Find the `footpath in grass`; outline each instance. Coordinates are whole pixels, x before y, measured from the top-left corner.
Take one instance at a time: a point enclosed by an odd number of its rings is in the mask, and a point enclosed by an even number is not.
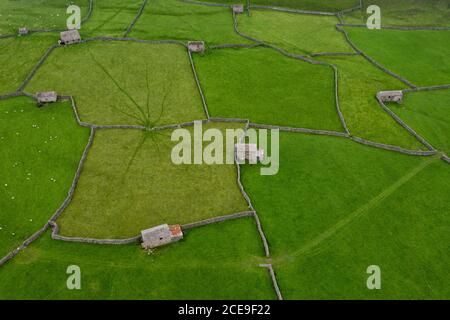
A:
[[[79,114],[82,121],[98,124],[136,124],[148,126],[178,123],[204,118],[200,96],[193,76],[186,50],[183,46],[168,44],[147,44],[131,42],[105,42],[99,41],[56,49],[39,70],[25,90],[32,92],[54,90],[63,95],[70,95],[76,98]]]
[[[126,238],[138,235],[141,230],[164,223],[181,224],[193,222],[209,218],[249,210],[241,194],[236,181],[236,168],[234,164],[229,165],[187,164],[177,165],[172,162],[171,155],[173,147],[179,143],[171,141],[172,130],[156,132],[147,132],[139,130],[102,130],[97,132],[72,202],[57,222],[61,227],[61,234],[67,236],[76,236],[96,238]],[[215,128],[220,130],[242,128],[242,124],[212,124],[203,126],[204,129]],[[192,133],[193,127],[187,128]],[[230,151],[232,157],[233,147]]]
[[[55,35],[34,34],[24,37],[17,36],[13,38],[1,39],[0,42],[0,65],[0,94],[10,93],[16,91],[39,60],[50,46],[57,43],[58,37]]]
[[[203,40],[209,45],[213,44],[234,43],[246,43],[247,41],[237,35],[234,31],[232,14],[230,8],[195,5],[175,0],[151,0],[148,4],[144,12],[136,24],[130,36],[137,38],[150,39],[174,39],[186,41],[195,40]]]
[[[336,109],[334,95],[334,74],[332,68],[320,65],[313,65],[299,60],[288,58],[270,49],[254,48],[252,49],[228,49],[214,50],[203,56],[196,55],[194,59],[206,98],[211,116],[216,117],[247,118],[255,123],[259,123],[297,127],[343,131]]]
[[[322,16],[303,14],[288,13],[269,10],[252,10],[251,16],[243,15],[238,15],[238,27],[239,31],[246,35],[262,40],[291,52],[304,55],[321,52],[352,52],[351,48],[340,33],[336,30],[335,25],[340,21],[334,16]]]
[[[390,104],[389,107],[411,127],[433,145],[437,149],[450,154],[450,123],[448,119],[450,119],[450,90],[443,90],[441,91],[428,91],[408,93],[405,96],[404,103],[400,105],[396,104]]]
[[[80,31],[82,37],[103,36],[107,36],[122,37],[137,14],[144,0],[129,0],[125,1],[119,0],[94,0],[94,5],[92,15],[86,24],[85,22]]]
[[[414,84],[420,86],[429,86],[446,84],[450,83],[450,37],[450,31],[439,31],[419,30],[411,31],[382,29],[384,30],[370,30],[363,28],[347,27],[346,30],[356,46],[385,67],[409,80]]]
[[[0,101],[0,168],[0,258],[5,255],[42,227],[66,198],[89,135],[89,130],[78,126],[73,116],[71,107],[69,103],[58,103],[38,109],[34,100],[22,97]]]
[[[414,157],[363,146],[341,138],[302,135],[283,132],[280,137],[280,172],[274,176],[260,176],[257,166],[243,166],[243,182],[259,215],[270,244],[275,269],[285,298],[298,299],[340,298],[345,299],[376,298],[448,298],[448,273],[445,268],[448,263],[448,240],[449,205],[445,195],[450,191],[447,181],[450,173],[447,165],[437,158]],[[378,292],[370,291],[366,288],[367,270],[368,265],[378,265],[382,268],[383,290]]]
[[[426,148],[411,135],[383,110],[376,99],[377,92],[384,90],[392,90],[404,88],[404,84],[383,72],[375,67],[362,57],[358,56],[351,57],[323,58],[327,61],[336,65],[339,71],[339,94],[341,110],[346,120],[347,125],[350,131],[353,135],[377,142],[399,146],[408,149],[421,149]]]
[[[147,253],[136,244],[121,246],[111,246],[70,243],[52,240],[48,233],[0,269],[0,299],[276,299],[268,271],[258,266],[263,250],[253,219],[245,218],[187,231],[184,241],[156,249],[153,253]],[[67,277],[66,270],[69,265],[78,265],[81,270],[81,290],[68,290],[66,286]]]
[[[370,5],[377,5],[381,8],[382,18],[382,24],[392,26],[450,26],[450,12],[448,0],[423,0],[419,1],[415,0],[373,0],[369,1],[365,1],[364,11],[355,11],[344,16],[347,23],[365,24],[367,20],[366,8]]]
[[[5,34],[17,34],[20,27],[26,27],[29,29],[66,29],[66,21],[68,16],[66,12],[67,8],[70,4],[75,4],[81,8],[81,14],[83,18],[86,15],[89,7],[89,0],[77,0],[72,3],[70,3],[66,0],[4,0],[0,2],[0,35]]]

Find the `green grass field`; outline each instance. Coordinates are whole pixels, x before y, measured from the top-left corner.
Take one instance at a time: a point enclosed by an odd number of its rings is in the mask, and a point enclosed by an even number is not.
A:
[[[423,86],[428,86],[446,84],[450,84],[450,62],[448,58],[450,54],[450,47],[441,44],[450,43],[450,31],[414,31],[392,30],[370,30],[363,28],[345,28],[352,40],[358,48],[390,70],[404,77],[416,85]]]
[[[0,256],[3,256],[16,247],[42,227],[65,199],[87,141],[89,130],[78,126],[73,116],[71,107],[69,103],[60,103],[39,109],[33,100],[22,97],[0,101],[0,169]]]
[[[265,228],[282,290],[287,299],[425,298],[449,298],[448,286],[442,285],[450,280],[446,268],[449,256],[443,253],[448,249],[449,213],[445,195],[450,191],[447,181],[450,174],[446,165],[437,158],[420,158],[379,150],[356,144],[340,138],[332,138],[282,133],[281,138],[280,172],[275,176],[259,176],[258,167],[244,166],[243,181]],[[381,266],[386,283],[380,291],[371,291],[366,288],[366,268],[373,264]]]
[[[345,16],[346,22],[351,23],[366,23],[367,19],[366,8],[370,5],[378,5],[381,10],[382,25],[418,26],[450,26],[450,10],[448,0],[371,0],[364,0],[364,12],[356,11]]]
[[[125,1],[117,0],[94,0],[94,5],[92,15],[81,30],[81,35],[84,37],[101,36],[111,36],[120,37],[124,35],[132,20],[133,20],[142,4],[142,0],[129,0]]]
[[[247,118],[256,123],[272,124],[296,127],[302,127],[343,131],[335,106],[334,91],[334,74],[332,68],[314,65],[298,60],[285,57],[270,49],[261,49],[242,49],[216,50],[210,52],[204,56],[195,56],[195,62],[201,83],[204,90],[210,112],[213,117]]]
[[[32,92],[54,90],[61,94],[75,96],[80,116],[83,121],[98,124],[137,124],[149,126],[184,122],[204,118],[201,101],[185,48],[181,46],[169,44],[146,44],[130,42],[106,42],[98,41],[75,46],[59,48],[53,53],[41,68],[25,90]],[[134,55],[129,55],[130,49]]]
[[[273,6],[306,10],[320,11],[333,12],[337,12],[341,10],[350,8],[358,5],[358,0],[323,0],[319,1],[315,0],[251,0],[250,3],[252,5],[260,5]],[[202,0],[205,2],[222,3],[228,4],[243,3],[248,2],[244,0]]]
[[[149,2],[143,14],[137,23],[130,36],[138,38],[149,39],[174,39],[186,41],[195,40],[200,40],[205,41],[207,45],[229,43],[246,43],[247,41],[235,34],[233,27],[233,22],[231,9],[220,7],[213,7],[194,5],[175,0],[154,0]]]
[[[236,33],[231,7],[202,5],[176,0],[149,0],[143,9],[144,0],[94,0],[92,14],[80,30],[83,43],[57,47],[32,74],[44,53],[59,40],[59,31],[32,33],[26,36],[2,36],[16,34],[20,26],[32,29],[65,29],[67,0],[0,0],[0,228],[0,261],[48,222],[67,197],[92,127],[97,128],[71,199],[57,220],[60,235],[79,238],[122,239],[139,236],[142,230],[163,224],[186,224],[210,218],[251,210],[238,182],[238,169],[235,164],[175,164],[171,156],[179,151],[180,141],[171,141],[171,134],[184,123],[216,117],[229,119],[221,122],[208,121],[202,127],[220,132],[252,126],[235,118],[246,119],[253,123],[344,132],[336,107],[334,65],[338,71],[338,101],[350,134],[337,137],[280,131],[279,173],[271,176],[262,175],[261,165],[240,165],[241,181],[262,225],[247,217],[184,231],[184,240],[146,252],[138,242],[126,245],[93,245],[53,240],[48,231],[0,267],[0,299],[277,299],[277,294],[268,269],[259,264],[272,264],[283,299],[450,299],[449,246],[450,240],[449,165],[441,159],[443,152],[450,156],[450,90],[423,91],[405,94],[404,103],[387,105],[405,122],[439,150],[434,156],[414,156],[356,143],[354,136],[408,150],[428,150],[384,110],[375,98],[378,91],[406,89],[406,85],[359,55],[334,55],[329,53],[356,53],[336,27],[338,16],[289,13],[256,8],[237,16],[238,31],[264,42],[254,42]],[[382,65],[419,86],[450,85],[450,31],[371,30],[357,27],[345,27],[356,46]],[[370,3],[381,5],[383,25],[449,26],[450,6],[447,0],[375,0]],[[250,4],[335,12],[356,6],[360,0],[250,0]],[[70,101],[60,101],[40,107],[27,95],[7,99],[1,95],[17,92],[29,74],[33,76],[24,88],[26,95],[49,90],[74,99],[83,127],[78,124]],[[67,266],[80,265],[83,289],[71,291],[67,289]],[[375,265],[381,268],[381,290],[369,290],[367,267]],[[194,71],[185,44],[193,40],[206,41],[205,53],[192,53]],[[365,23],[367,0],[363,10],[344,14],[346,23]],[[235,139],[229,140],[225,133],[223,147],[228,160],[233,159]],[[290,54],[304,55],[324,64],[312,64],[286,56]],[[87,18],[88,0],[78,0],[83,18]],[[225,4],[248,3],[244,0],[200,0]],[[268,241],[270,255],[266,257],[260,230]],[[210,142],[202,142],[203,151],[213,153]],[[277,148],[262,146],[267,157]],[[178,40],[178,44],[156,43],[160,40]],[[184,132],[193,134],[194,126],[184,126]],[[192,154],[197,143],[185,144]],[[223,145],[213,134],[214,146]],[[226,44],[240,44],[239,48],[227,48]],[[195,76],[205,97],[203,102]],[[145,126],[131,129],[125,125]],[[109,39],[126,36],[133,39]]]
[[[371,140],[387,144],[398,145],[408,149],[418,149],[425,148],[421,144],[399,125],[386,113],[382,109],[379,105],[375,97],[377,92],[384,90],[402,89],[404,85],[399,81],[387,75],[372,65],[362,57],[356,56],[354,57],[323,58],[328,62],[337,66],[339,71],[339,91],[340,105],[348,127],[352,134]]]
[[[409,125],[432,144],[436,148],[450,155],[450,123],[445,119],[450,119],[450,93],[447,89],[442,91],[433,91],[409,93],[405,96],[404,104],[400,105],[396,104],[390,104],[389,107]]]
[[[251,18],[245,15],[238,15],[238,25],[239,31],[249,36],[265,41],[282,48],[290,52],[306,55],[313,53],[326,52],[352,52],[351,48],[346,42],[343,36],[336,30],[335,26],[338,22],[337,17],[319,16],[279,12],[268,10],[252,10]]]
[[[258,262],[264,253],[252,218],[246,218],[200,228],[187,232],[182,242],[158,249],[150,254],[140,249],[138,245],[107,246],[71,243],[51,240],[49,234],[45,235],[0,271],[0,299],[275,299],[269,275],[266,269],[258,266]],[[66,286],[67,275],[66,270],[69,265],[78,265],[81,270],[81,290],[69,291]]]
[[[2,62],[0,65],[0,94],[4,94],[16,91],[25,79],[34,66],[44,54],[49,47],[57,42],[57,37],[53,35],[41,35],[36,34],[25,37],[18,37],[0,40],[0,59]]]
[[[103,130],[97,132],[95,139],[72,202],[58,221],[61,227],[61,234],[69,236],[81,236],[95,238],[126,238],[138,235],[141,230],[164,223],[181,224],[198,221],[203,219],[249,210],[238,188],[236,181],[235,165],[174,165],[171,160],[171,150],[178,142],[171,142],[171,130],[150,134],[140,130]],[[243,126],[236,124],[213,124],[204,128],[217,128],[221,130],[239,128]]]
[[[2,0],[0,3],[0,35],[5,34],[17,34],[20,27],[26,27],[31,30],[36,29],[65,29],[67,16],[66,11],[69,4],[68,0]],[[81,14],[82,18],[86,16],[88,9],[88,0],[78,0],[69,2],[75,4],[81,8]]]

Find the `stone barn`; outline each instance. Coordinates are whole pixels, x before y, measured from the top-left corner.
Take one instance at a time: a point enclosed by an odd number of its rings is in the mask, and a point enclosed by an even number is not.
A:
[[[145,230],[141,231],[142,241],[142,247],[147,250],[150,249],[171,243],[176,242],[183,239],[183,233],[180,225],[170,225],[165,224],[158,226]]]
[[[36,94],[36,98],[38,102],[38,105],[41,106],[44,104],[49,103],[53,103],[57,101],[57,93],[53,91],[49,91],[51,92],[40,92]]]
[[[258,150],[256,144],[246,144],[240,143],[242,144],[236,144],[235,147],[235,151],[236,157],[239,163],[243,163],[247,160],[250,163],[257,163],[258,159],[260,161],[264,159],[264,150]]]
[[[232,9],[235,14],[239,14],[244,12],[244,6],[241,4],[234,4],[236,5],[232,5]]]
[[[26,35],[30,32],[29,31],[26,27],[22,27],[20,28],[19,29],[19,35]]]
[[[191,41],[189,42],[188,43],[188,48],[190,52],[201,53],[203,53],[205,50],[205,45],[203,41]]]
[[[63,45],[79,43],[81,42],[81,37],[78,31],[79,30],[67,30],[69,31],[64,31],[60,33],[60,37],[59,44]]]
[[[391,102],[402,103],[403,101],[403,92],[399,90],[397,91],[381,91],[377,93],[377,98],[383,102]]]

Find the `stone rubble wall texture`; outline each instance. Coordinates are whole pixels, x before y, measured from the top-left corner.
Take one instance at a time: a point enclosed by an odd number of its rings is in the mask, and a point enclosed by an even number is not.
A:
[[[181,227],[183,231],[212,224],[221,222],[231,220],[237,219],[245,217],[253,217],[255,213],[254,211],[244,211],[246,212],[242,212],[223,216],[220,216],[195,222],[182,225],[181,226]]]
[[[271,277],[274,288],[277,296],[278,300],[283,300],[283,297],[280,289],[278,283],[274,269],[272,264],[261,264],[258,266],[262,267],[267,268],[269,272],[270,277]]]

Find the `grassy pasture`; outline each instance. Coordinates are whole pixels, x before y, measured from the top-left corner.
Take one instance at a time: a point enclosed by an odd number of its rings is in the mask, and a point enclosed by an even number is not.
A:
[[[322,243],[313,251],[306,253],[293,253],[281,258],[277,268],[280,284],[287,296],[299,299],[309,298],[314,299],[450,299],[448,264],[450,260],[448,254],[450,239],[449,235],[450,227],[449,206],[445,199],[450,190],[447,182],[450,177],[447,164],[439,161],[425,168],[391,195],[369,210],[362,216],[347,227]],[[369,265],[378,265],[381,269],[381,290],[367,290],[366,283],[368,276],[366,270]]]
[[[253,48],[255,49],[227,49],[211,51],[204,56],[194,56],[198,73],[206,98],[211,116],[221,117],[248,118],[253,122],[260,123],[341,131],[343,130],[335,107],[334,92],[334,74],[332,69],[325,66],[314,65],[298,60],[287,58],[270,49]]]
[[[2,0],[0,3],[0,35],[5,34],[17,34],[20,27],[26,27],[29,29],[66,29],[66,19],[70,16],[66,14],[67,7],[71,4],[75,4],[81,8],[81,13],[82,19],[87,14],[88,8],[88,0],[78,0],[74,1],[60,0]]]
[[[411,81],[414,85],[427,86],[446,84],[450,84],[450,61],[448,58],[450,54],[450,31],[414,31],[392,30],[369,30],[365,28],[346,28],[351,39],[359,49],[363,51],[382,65]]]
[[[35,102],[28,98],[20,97],[0,101],[0,168],[0,256],[2,257],[43,226],[64,200],[70,187],[89,134],[89,130],[78,126],[73,116],[71,107],[69,103],[58,103],[38,109]]]
[[[315,0],[252,0],[249,2],[253,5],[259,5],[274,6],[306,10],[318,11],[335,12],[352,7],[356,6],[358,4],[358,0],[323,0],[319,1]],[[234,0],[203,0],[204,2],[223,3],[229,4],[242,3],[246,4],[248,2],[245,0],[238,1]]]
[[[139,8],[141,7],[143,0],[129,0],[125,1],[119,0],[94,0],[94,4],[92,16],[85,25],[83,25],[80,32],[82,37],[103,36],[114,36],[119,37],[123,36],[126,31],[138,12]]]
[[[442,91],[430,91],[410,93],[406,94],[404,104],[400,105],[396,104],[390,104],[389,107],[409,125],[417,132],[430,142],[436,148],[450,155],[450,93],[447,89]]]
[[[280,12],[268,10],[252,10],[251,16],[243,15],[238,15],[238,25],[239,31],[249,36],[262,40],[280,47],[290,52],[306,55],[313,53],[324,52],[351,52],[352,50],[345,40],[343,36],[336,30],[335,25],[339,22],[336,17],[321,16]]]
[[[186,41],[193,40],[202,40],[209,44],[238,43],[246,43],[247,41],[243,38],[238,36],[234,31],[231,9],[220,7],[211,7],[199,5],[194,5],[174,0],[154,0],[149,2],[143,14],[136,24],[130,36],[145,39],[174,39]]]
[[[448,166],[437,158],[424,158],[408,156],[363,146],[341,138],[335,138],[282,133],[280,137],[280,170],[277,176],[260,176],[257,166],[245,166],[243,170],[243,182],[260,217],[270,244],[274,264],[284,296],[289,299],[331,299],[448,297],[448,272],[444,271],[448,263],[448,235],[449,207],[445,194],[449,192],[448,180],[449,176]],[[366,268],[371,264],[381,265],[384,291],[374,292],[366,289]],[[429,275],[426,279],[422,277],[425,273]]]
[[[248,210],[247,206],[237,186],[235,165],[174,165],[171,159],[172,148],[179,142],[171,142],[171,130],[154,133],[137,130],[102,130],[97,132],[72,202],[58,221],[63,235],[99,238],[125,238],[136,236],[143,229],[164,223],[186,223]],[[217,128],[221,130],[237,128],[242,128],[242,124],[210,124],[203,128]]]
[[[148,126],[182,122],[204,118],[201,101],[185,48],[181,46],[168,44],[146,44],[131,42],[103,42],[99,41],[59,48],[53,53],[39,70],[25,90],[32,92],[54,90],[61,94],[75,96],[80,116],[83,121],[99,124],[138,124]]]
[[[4,39],[0,40],[0,62],[0,94],[10,93],[16,91],[29,73],[45,52],[49,47],[57,42],[58,38],[54,35],[42,35],[34,34],[24,37],[19,37]]]
[[[424,147],[392,118],[382,110],[375,97],[378,91],[400,89],[404,87],[403,83],[379,70],[362,57],[358,56],[351,57],[323,58],[327,61],[337,66],[339,71],[339,88],[340,106],[351,134],[382,143],[400,146],[409,149],[422,149]]]
[[[116,246],[109,246],[69,243],[52,240],[48,233],[13,260],[0,269],[0,299],[275,299],[269,275],[266,269],[258,267],[258,262],[263,254],[261,243],[252,218],[245,218],[191,230],[185,236],[184,240],[166,247],[162,247],[149,254],[136,245]],[[81,290],[70,291],[66,288],[67,266],[76,264],[81,268]]]
[[[356,11],[344,16],[347,23],[366,23],[368,15],[365,13],[368,6],[371,5],[378,5],[381,9],[382,25],[418,26],[450,26],[450,9],[448,0],[370,0],[371,1],[364,0],[364,11]]]

